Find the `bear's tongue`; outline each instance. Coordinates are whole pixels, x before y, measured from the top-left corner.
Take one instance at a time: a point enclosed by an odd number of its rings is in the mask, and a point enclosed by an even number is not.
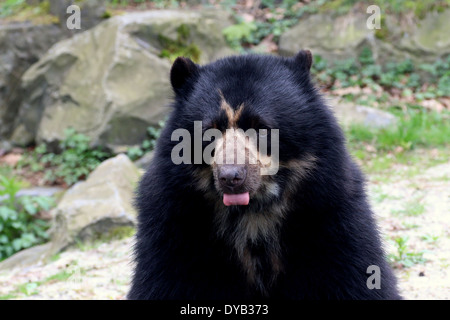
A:
[[[249,203],[249,192],[244,192],[246,193],[236,194],[224,194],[223,197],[223,202],[226,206],[237,205],[248,205]]]

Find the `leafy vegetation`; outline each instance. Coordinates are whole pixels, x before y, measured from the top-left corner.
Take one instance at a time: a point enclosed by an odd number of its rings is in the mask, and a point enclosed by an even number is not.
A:
[[[199,62],[200,57],[201,53],[200,49],[193,43],[189,42],[190,31],[189,26],[182,24],[176,29],[177,36],[177,40],[173,40],[169,38],[159,34],[158,38],[163,48],[160,54],[160,57],[164,57],[169,59],[172,63],[177,57],[182,56],[187,57],[191,59],[195,62]]]
[[[402,113],[396,110],[392,110],[398,117],[399,123],[397,126],[383,129],[372,129],[362,125],[353,124],[347,130],[347,135],[351,146],[356,147],[362,147],[365,143],[369,143],[375,147],[377,151],[392,151],[399,147],[403,150],[409,150],[419,146],[444,146],[450,144],[450,128],[448,124],[450,120],[450,111],[436,112],[431,112],[421,109],[408,109]]]
[[[40,286],[61,281],[65,281],[72,280],[77,281],[73,278],[81,274],[85,273],[85,270],[76,266],[77,262],[70,264],[75,264],[75,266],[68,265],[72,268],[68,270],[63,270],[46,278],[41,281],[35,281],[23,283],[17,286],[16,289],[3,296],[0,296],[0,300],[7,300],[17,298],[21,294],[26,296],[26,297],[34,295],[39,294],[38,290]]]
[[[50,2],[47,0],[41,1],[35,4],[28,4],[26,0],[8,0],[0,2],[0,18],[6,18],[11,20],[18,21],[32,20],[37,23],[43,23],[41,24],[52,23],[56,23],[60,20],[57,17],[50,14]]]
[[[13,177],[7,177],[0,174],[0,261],[21,250],[41,243],[48,239],[46,231],[48,227],[48,223],[41,219],[35,218],[39,212],[49,210],[53,204],[53,200],[48,197],[43,197],[17,196],[18,191],[22,188],[22,184]]]
[[[233,15],[237,23],[224,29],[223,33],[230,46],[236,50],[243,51],[250,46],[259,44],[264,38],[271,37],[274,42],[278,42],[280,36],[288,29],[296,24],[301,16],[306,13],[312,13],[317,11],[317,2],[313,2],[308,5],[302,4],[301,2],[288,0],[279,1],[263,0],[260,5],[260,9],[264,11],[264,15],[258,16],[252,21],[246,21],[238,14]],[[232,3],[227,5],[233,7]]]
[[[141,157],[148,152],[152,151],[154,149],[156,145],[156,141],[158,138],[161,132],[161,130],[164,125],[164,121],[160,121],[158,125],[158,127],[151,127],[151,126],[147,128],[147,132],[148,138],[143,141],[140,146],[130,147],[127,152],[127,156],[132,160],[136,160]]]
[[[347,59],[333,63],[329,63],[324,59],[318,55],[314,56],[314,62],[312,66],[312,72],[321,86],[332,90],[335,89],[353,87],[367,88],[375,93],[383,91],[391,95],[395,94],[405,98],[411,98],[418,101],[435,98],[450,96],[450,56],[443,60],[437,60],[431,64],[419,64],[417,67],[412,61],[408,59],[401,62],[390,62],[383,66],[375,63],[370,49],[366,47],[362,50],[358,59]],[[377,98],[386,100],[386,96],[381,96]]]
[[[427,260],[423,256],[426,251],[416,252],[411,251],[407,245],[407,242],[410,238],[406,236],[404,237],[397,237],[393,239],[395,243],[397,251],[396,253],[393,253],[388,256],[392,264],[396,267],[401,267],[407,268],[411,267],[416,264],[424,264]]]
[[[420,1],[408,0],[344,0],[328,1],[320,0],[306,1],[283,0],[279,1],[273,0],[262,0],[246,11],[238,1],[220,1],[221,5],[228,9],[234,9],[234,17],[236,24],[225,29],[224,34],[230,45],[235,49],[240,51],[244,51],[249,48],[260,43],[265,38],[270,36],[275,43],[277,43],[281,34],[289,28],[295,25],[303,15],[319,12],[332,12],[336,14],[346,14],[353,8],[358,6],[365,9],[370,5],[376,5],[380,7],[383,13],[400,15],[412,13],[418,18],[423,18],[427,12],[435,10],[440,11],[446,8],[450,7],[450,0],[443,0],[439,1],[429,0]],[[382,38],[387,36],[387,29],[384,28],[376,31],[376,36]],[[244,19],[244,16],[249,13],[256,18],[250,21]]]
[[[45,171],[44,180],[51,183],[61,178],[67,185],[71,185],[84,178],[92,171],[104,160],[111,155],[99,148],[91,148],[90,143],[90,138],[83,134],[77,132],[72,128],[65,130],[65,138],[58,144],[62,152],[58,153],[48,152],[46,144],[42,144],[38,146],[30,153],[25,156],[19,163],[19,167],[29,166],[33,172],[41,171]]]

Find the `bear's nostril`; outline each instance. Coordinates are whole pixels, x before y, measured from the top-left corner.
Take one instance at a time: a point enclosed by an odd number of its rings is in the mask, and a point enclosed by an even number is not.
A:
[[[231,183],[234,184],[234,185],[239,183],[242,179],[238,178],[235,178],[231,180]]]
[[[223,187],[237,187],[243,184],[244,181],[246,176],[246,171],[244,167],[238,166],[224,166],[219,169],[219,174],[218,179],[220,183]]]

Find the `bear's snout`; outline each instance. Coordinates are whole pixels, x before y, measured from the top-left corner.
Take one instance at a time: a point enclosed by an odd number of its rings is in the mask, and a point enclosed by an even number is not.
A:
[[[223,165],[218,168],[218,177],[220,186],[224,192],[234,193],[244,184],[247,174],[247,170],[244,165]]]

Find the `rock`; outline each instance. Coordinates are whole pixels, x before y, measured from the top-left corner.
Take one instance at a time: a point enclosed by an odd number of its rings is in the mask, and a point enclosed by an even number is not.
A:
[[[321,56],[327,60],[340,60],[358,56],[356,48],[366,41],[366,38],[374,32],[366,28],[366,21],[367,17],[363,14],[352,14],[341,16],[336,16],[324,13],[325,14],[314,14],[300,20],[298,24],[286,32],[280,37],[279,46],[280,53],[287,55],[293,55],[302,49],[310,49],[313,53]]]
[[[139,171],[126,155],[121,154],[113,158],[106,160],[91,173],[86,181],[77,183],[65,193],[58,205],[53,211],[54,222],[50,231],[52,246],[52,255],[78,239],[85,240],[94,237],[99,233],[107,232],[116,226],[134,225],[136,221],[136,213],[132,205],[134,189],[140,176]]]
[[[395,127],[398,121],[396,117],[392,114],[388,112],[373,108],[365,106],[358,105],[348,102],[344,102],[334,99],[333,98],[329,104],[334,113],[337,118],[339,123],[344,126],[348,126],[352,124],[358,124],[366,126],[370,128],[374,128],[378,129],[382,128]]]
[[[364,12],[351,12],[347,15],[337,16],[332,13],[325,13],[313,14],[301,19],[298,24],[283,34],[280,38],[279,51],[285,55],[293,55],[301,49],[310,49],[313,53],[321,56],[329,61],[334,61],[358,57],[364,47],[370,47],[377,62],[382,64],[389,61],[401,61],[408,59],[421,63],[427,62],[431,63],[440,58],[444,58],[450,54],[450,8],[441,12],[429,11],[424,19],[406,23],[399,23],[398,17],[382,13],[381,30],[372,30],[367,28],[366,23],[369,15]]]
[[[0,270],[4,270],[18,268],[22,268],[26,267],[42,262],[47,258],[51,248],[52,243],[45,243],[45,244],[32,247],[21,251],[15,254],[1,262],[0,263]]]
[[[94,239],[100,234],[112,231],[117,227],[134,225],[136,221],[136,213],[132,205],[134,190],[140,175],[139,171],[126,155],[121,154],[113,158],[106,160],[91,173],[86,181],[77,183],[65,193],[56,208],[52,209],[51,215],[53,219],[50,232],[51,239],[48,243],[23,250],[17,253],[0,263],[0,270],[24,267],[47,261],[51,257],[72,243],[76,240],[83,240]],[[35,190],[27,194],[51,194],[59,190]]]
[[[37,24],[33,22],[16,22],[4,24],[0,23],[0,140],[9,138],[14,128],[14,123],[19,111],[19,107],[22,103],[23,95],[21,88],[21,77],[29,67],[40,59],[52,45],[61,40],[70,37],[74,34],[87,30],[102,21],[105,11],[104,1],[98,0],[89,0],[77,1],[76,5],[80,6],[81,12],[81,29],[68,30],[66,20],[71,15],[66,12],[68,6],[72,4],[74,0],[49,0],[50,13],[59,17],[60,25],[50,23],[46,24]],[[25,144],[34,139],[34,135],[30,135],[26,130],[19,130],[16,134],[20,143]],[[28,4],[37,5],[43,2],[42,0],[29,0]]]
[[[0,140],[8,138],[13,128],[14,121],[17,116],[22,97],[20,88],[21,86],[21,78],[24,73],[31,65],[39,60],[52,45],[64,37],[63,32],[56,25],[35,25],[29,22],[25,23],[0,24]]]
[[[11,143],[5,140],[0,140],[0,157],[9,152],[12,148],[12,147]]]
[[[21,196],[38,196],[51,197],[61,193],[64,192],[64,188],[58,187],[32,187],[34,188],[23,189],[18,191],[16,195],[16,196],[20,197]]]
[[[64,130],[70,126],[79,132],[91,136],[93,144],[105,145],[109,147],[140,144],[145,138],[147,126],[155,125],[164,118],[168,111],[167,105],[171,96],[171,88],[169,82],[169,71],[172,63],[167,59],[158,57],[162,50],[161,36],[172,39],[177,39],[177,30],[182,24],[187,28],[190,42],[196,45],[201,51],[200,62],[206,62],[231,53],[224,40],[222,30],[228,23],[228,14],[211,10],[195,11],[161,11],[137,12],[111,18],[95,27],[57,44],[37,63],[30,68],[22,77],[24,98],[11,140],[18,144],[26,144],[36,140],[40,142],[50,142],[64,138]]]

